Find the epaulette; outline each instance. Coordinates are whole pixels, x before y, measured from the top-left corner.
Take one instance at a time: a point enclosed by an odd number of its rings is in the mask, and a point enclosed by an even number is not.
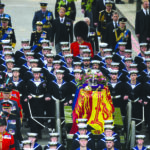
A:
[[[44,31],[42,32],[46,33],[48,32]]]
[[[32,33],[35,33],[37,31],[32,31]]]

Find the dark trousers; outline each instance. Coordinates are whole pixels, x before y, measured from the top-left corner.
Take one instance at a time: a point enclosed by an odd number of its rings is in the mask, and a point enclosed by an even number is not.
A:
[[[30,126],[31,132],[39,133],[42,129],[42,126],[40,125],[35,121],[36,120],[41,123],[42,125],[44,122],[45,121],[41,118],[34,118],[35,117],[43,117],[44,115],[44,99],[42,98],[31,98],[33,99],[29,100],[31,109],[32,117],[35,119],[34,121],[31,117],[30,120]]]
[[[136,103],[132,103],[132,118],[135,118],[135,120],[136,125],[137,124],[142,121],[142,114],[143,116],[142,109],[142,104],[138,102],[134,102]],[[142,124],[141,124],[137,126],[136,129],[138,131],[140,131],[142,126]],[[136,119],[140,119],[138,120],[136,120]]]

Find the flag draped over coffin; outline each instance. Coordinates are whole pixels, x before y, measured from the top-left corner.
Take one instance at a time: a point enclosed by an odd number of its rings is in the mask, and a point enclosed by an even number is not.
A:
[[[100,91],[86,91],[82,88],[79,88],[76,94],[75,99],[74,101],[76,102],[74,105],[73,114],[72,112],[73,121],[73,125],[71,129],[70,133],[73,134],[78,130],[76,122],[76,119],[81,118],[86,118],[88,119],[88,123],[94,130],[91,131],[95,134],[100,134],[103,132],[104,120],[111,120],[113,119],[114,105],[113,107],[111,96],[108,87],[103,87],[105,88]]]

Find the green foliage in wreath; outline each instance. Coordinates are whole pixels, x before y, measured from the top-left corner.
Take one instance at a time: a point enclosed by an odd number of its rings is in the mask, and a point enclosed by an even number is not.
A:
[[[57,11],[59,12],[60,7],[62,7],[66,5],[66,3],[62,0],[61,0],[58,2],[58,6]],[[71,11],[71,7],[69,7],[68,10],[67,9],[65,14],[68,16],[70,15]],[[76,0],[67,0],[68,3],[75,2],[73,1],[78,1]]]
[[[84,2],[83,1],[82,5],[85,5],[86,10],[90,12],[92,9],[92,4],[94,0],[88,0],[86,6]]]

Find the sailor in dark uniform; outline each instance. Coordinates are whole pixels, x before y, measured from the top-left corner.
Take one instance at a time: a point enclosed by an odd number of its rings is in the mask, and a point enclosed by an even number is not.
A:
[[[118,135],[119,134],[117,134],[114,132],[113,131],[114,126],[110,125],[105,125],[104,128],[104,133],[101,133],[103,134],[99,136],[98,144],[98,148],[101,150],[106,148],[106,144],[107,138],[113,137],[114,139],[113,138],[114,142],[114,146],[119,149],[120,149],[121,145],[120,143],[120,139]]]
[[[32,62],[30,64],[30,60],[31,62],[33,58],[34,60],[34,53],[32,52],[27,52],[25,58],[26,56],[25,60],[28,61],[22,65],[20,70],[21,76],[25,83],[26,82],[30,79],[32,79],[30,78],[32,77],[27,75],[26,77],[26,74],[29,70],[30,72],[32,67],[38,67],[34,65],[37,65],[35,64],[31,64]]]
[[[20,67],[25,64],[27,62],[26,57],[26,53],[31,52],[31,47],[30,46],[27,46],[23,47],[24,48],[20,51],[16,51],[15,56],[15,63],[18,67],[22,68]],[[17,58],[16,59],[16,57],[17,57]]]
[[[73,70],[73,54],[67,54],[65,55],[64,56],[65,60],[65,64],[64,67],[66,67],[69,71],[71,74]]]
[[[49,100],[50,98],[47,90],[47,86],[45,80],[44,80],[40,78],[41,72],[41,68],[32,68],[34,78],[33,78],[27,82],[27,96],[29,100],[29,104],[31,109],[32,116],[39,117],[43,117],[44,113],[44,104],[45,100]],[[30,117],[30,122],[31,132],[39,133],[38,134],[38,138],[41,138],[41,131],[42,127],[36,122],[31,118]],[[38,122],[43,123],[43,119],[41,118],[39,119],[35,118]],[[27,101],[27,99],[24,100]]]
[[[102,149],[104,150],[108,150],[110,149],[117,150],[119,150],[119,148],[117,149],[115,146],[115,141],[114,137],[106,137],[106,148]]]
[[[62,61],[58,60],[54,60],[53,63],[53,67],[51,71],[51,72],[56,78],[56,71],[59,70],[59,69],[64,71],[64,75],[63,79],[68,82],[71,80],[68,81],[69,77],[69,70],[65,67],[62,66],[63,62],[62,64]]]
[[[70,54],[70,47],[62,47],[61,49],[61,53],[60,51],[56,56],[57,56],[62,60],[64,61],[64,56],[68,54]],[[60,43],[62,43],[61,41]],[[68,42],[67,41],[67,43],[68,43]]]
[[[150,74],[150,59],[148,58],[145,59],[146,69],[144,70],[148,75],[150,78],[149,74],[150,76],[149,72]]]
[[[78,82],[81,77],[82,77],[83,71],[80,69],[74,69],[73,74],[74,72],[74,79],[69,82],[70,83],[70,87],[72,90],[71,89],[72,93],[72,99],[74,99],[76,91],[78,87]],[[73,102],[69,103],[69,104],[73,104],[71,103]]]
[[[147,150],[147,149],[144,145],[144,140],[146,136],[144,135],[136,135],[135,139],[136,137],[136,146],[131,149],[133,150]]]
[[[50,37],[49,38],[51,37],[52,26],[53,20],[53,15],[52,11],[47,10],[47,5],[49,4],[42,2],[44,3],[40,3],[41,9],[41,10],[36,11],[32,22],[32,26],[33,30],[36,30],[36,22],[38,21],[42,21],[43,25],[43,30],[47,32]]]
[[[88,49],[83,49],[82,52],[82,54],[83,52],[82,57],[91,57],[91,50],[87,48]]]
[[[82,58],[83,64],[83,68],[86,73],[91,67],[90,63],[91,61],[91,57],[84,57]]]
[[[12,75],[12,69],[14,66],[14,59],[9,59],[7,61],[6,59],[6,64],[7,70],[6,68],[5,72],[11,79]]]
[[[41,21],[37,21],[36,24],[36,30],[31,33],[30,46],[35,46],[33,45],[40,46],[41,46],[41,40],[46,39],[48,40],[49,39],[48,35],[49,36],[47,32],[45,31],[43,31],[42,27],[43,29],[43,23]]]
[[[110,55],[105,56],[105,59],[104,59],[107,69],[111,68],[112,58],[114,56]]]
[[[106,48],[108,48],[108,44],[106,43],[100,43],[99,46],[99,51],[96,56],[97,56],[97,59],[98,57],[101,62],[102,58],[103,56],[104,58],[104,52],[102,51]]]
[[[59,148],[58,146],[57,148],[58,144],[57,142],[48,142],[48,146],[50,147],[50,150],[52,149],[55,150],[59,149]],[[49,150],[49,149],[45,149],[48,150]],[[60,148],[60,149],[61,149],[62,148]]]
[[[102,63],[98,60],[92,60],[91,63],[91,68],[94,69],[98,69],[96,70],[100,69],[100,63]]]
[[[50,137],[50,142],[56,142],[56,149],[59,150],[64,150],[65,149],[62,144],[58,143],[58,139],[59,135],[58,133],[49,133]],[[51,149],[52,148],[52,144],[51,146],[49,142],[48,141],[48,146],[47,144],[44,148],[44,150]]]
[[[133,62],[133,59],[131,58],[125,58],[124,61],[125,66],[125,70],[129,71],[130,69],[130,64],[134,63]]]
[[[5,16],[9,18],[8,26],[12,27],[11,18],[12,17],[8,14],[4,13],[4,9],[5,5],[6,4],[0,3],[0,23],[1,21],[1,17],[5,17]]]
[[[20,78],[20,68],[15,67],[13,68],[12,69],[12,73],[13,75],[11,79],[10,77],[11,83],[12,83],[11,88],[16,91],[19,92],[20,98],[20,102],[22,106],[24,114],[24,118],[27,118],[29,115],[28,107],[26,103],[25,104],[24,99],[26,95],[26,90],[23,90],[27,87],[25,87],[26,85],[24,81]]]
[[[132,117],[136,119],[142,119],[142,104],[144,100],[143,99],[141,89],[142,91],[141,87],[142,85],[137,79],[138,75],[138,71],[134,70],[133,70],[129,72],[130,74],[130,81],[128,81],[128,83],[130,86],[130,91],[129,98],[128,100],[132,102]],[[141,125],[140,125],[136,127],[136,130],[139,131],[141,130]],[[139,120],[135,120],[136,122],[137,125],[140,121]]]
[[[118,86],[118,85],[120,82],[118,78],[118,70],[112,70],[111,68],[110,75],[110,79],[111,77],[109,84],[109,90],[110,90],[113,103],[114,107],[118,107],[121,108],[121,103],[122,105],[121,98],[121,92],[119,87]]]
[[[33,148],[35,150],[42,150],[42,146],[41,145],[37,143],[37,138],[38,134],[37,133],[33,133],[29,132],[27,133],[28,139],[29,140],[31,141],[31,150]]]
[[[88,141],[90,140],[88,135],[80,135],[78,136],[79,140],[79,147],[75,150],[80,150],[84,149],[89,150],[95,150],[88,147]]]
[[[41,62],[42,60],[45,66],[47,62],[45,56],[47,54],[51,54],[52,48],[51,46],[45,46],[41,48],[43,49],[34,56],[38,59],[41,59]]]
[[[70,43],[68,42],[60,42],[61,48],[61,49],[67,47],[69,47]]]
[[[124,57],[127,58],[131,58],[132,56],[132,50],[128,49],[124,49],[126,50],[123,52],[125,52]]]
[[[24,56],[24,49],[23,51],[24,47],[29,46],[29,39],[22,39],[21,42],[21,49],[16,51],[15,55],[15,59],[16,63],[17,61],[20,57]]]
[[[21,140],[21,145],[22,149],[20,150],[24,150],[29,149],[30,150],[31,148],[31,141],[29,140],[23,140],[22,142]]]
[[[80,147],[80,138],[78,138],[82,135],[83,136],[88,136],[87,143],[87,147],[91,149],[92,150],[96,149],[95,148],[95,145],[94,140],[90,137],[93,137],[90,131],[89,133],[87,130],[87,124],[83,123],[79,123],[78,126],[78,133],[77,131],[74,135],[74,139],[72,143],[72,150],[75,150]],[[81,121],[80,119],[79,122]]]
[[[47,68],[48,71],[51,72],[53,66],[54,54],[46,54],[45,56],[47,61],[47,65],[46,63],[45,68]]]
[[[50,101],[49,116],[54,117],[55,115],[55,101],[60,101],[60,110],[61,118],[64,117],[64,105],[68,105],[68,102],[71,101],[72,101],[72,94],[71,96],[72,92],[73,91],[69,91],[72,89],[69,89],[69,83],[67,83],[67,82],[63,80],[64,74],[64,70],[56,70],[56,80],[54,80],[51,82],[49,82],[48,89],[49,94],[50,92],[51,99]],[[51,127],[54,128],[55,128],[55,121],[53,118],[51,122]]]
[[[36,54],[42,50],[42,47],[46,47],[50,46],[50,41],[46,39],[42,39],[40,42],[39,46],[37,45],[38,46],[33,46],[31,50],[35,52]]]
[[[145,53],[144,51],[145,57],[146,58],[150,58],[150,51],[146,51]]]
[[[14,53],[12,52],[4,52],[3,55],[5,55],[1,58],[5,60],[10,59],[14,59]]]
[[[103,61],[104,61],[105,57],[105,56],[110,55],[112,55],[112,49],[108,48],[104,48],[101,53],[98,53],[98,55],[102,57],[99,58],[102,58],[98,60]]]
[[[119,47],[118,48],[118,52],[115,54],[113,55],[118,55],[120,58],[121,59],[119,60],[124,59],[125,55],[125,51],[127,43],[125,42],[118,42]]]
[[[82,69],[82,62],[80,61],[75,61],[74,63],[73,61],[74,69],[74,70],[78,69]]]
[[[148,49],[148,43],[139,43],[140,47],[140,53],[138,54],[139,55],[134,58],[136,59],[138,57],[143,59],[144,62],[145,58],[145,53]]]
[[[78,131],[74,134],[73,139],[74,141],[77,137],[78,139],[78,136],[83,134],[88,135],[93,141],[94,137],[93,134],[89,131],[87,129],[87,121],[89,121],[85,118],[78,118],[79,119],[76,119],[77,124],[78,122]]]

